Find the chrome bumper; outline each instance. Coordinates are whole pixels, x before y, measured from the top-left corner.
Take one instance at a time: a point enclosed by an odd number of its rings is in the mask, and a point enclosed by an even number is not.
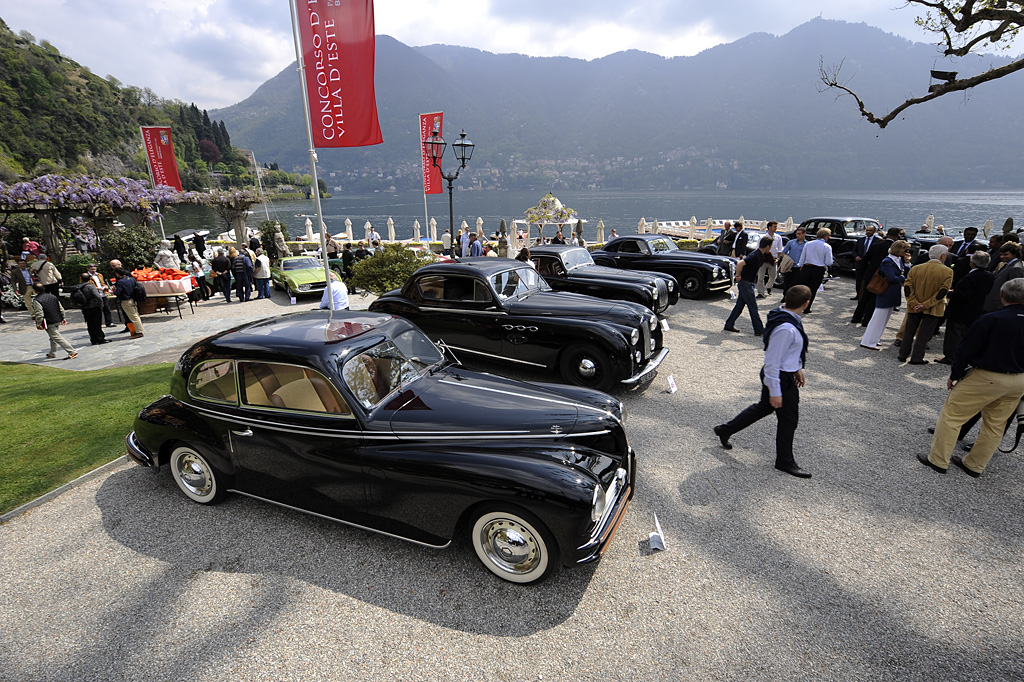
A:
[[[627,482],[620,491],[615,505],[605,516],[594,530],[587,542],[577,548],[577,552],[582,553],[581,557],[576,560],[576,564],[584,564],[596,561],[601,557],[615,534],[633,497],[636,474],[636,458],[635,453],[630,447],[628,457],[628,469]]]
[[[629,378],[623,380],[619,383],[631,385],[638,383],[644,377],[657,369],[669,352],[669,349],[663,347],[659,353],[647,363],[647,365],[637,374]]]
[[[125,437],[125,441],[128,457],[141,466],[150,467],[155,470],[159,469],[159,464],[155,456],[149,453],[139,442],[135,432],[133,431]]]

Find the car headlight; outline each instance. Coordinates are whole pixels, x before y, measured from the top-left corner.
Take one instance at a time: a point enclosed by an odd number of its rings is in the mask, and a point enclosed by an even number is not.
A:
[[[640,350],[636,350],[634,354],[635,361],[638,365],[641,362],[642,358],[642,354]]]
[[[632,345],[636,345],[638,343],[640,335],[639,330],[634,328],[631,333],[630,340]]]
[[[600,484],[596,484],[595,487],[592,502],[592,522],[596,523],[603,517],[607,504],[606,492]]]
[[[658,300],[659,296],[658,288],[656,284],[652,284],[650,289],[652,297],[656,301]]]
[[[668,291],[671,292],[675,290],[675,282],[673,281],[669,281],[668,284]]]
[[[309,290],[311,285],[307,284],[300,284],[298,287],[298,291],[304,292]]]
[[[656,329],[658,324],[658,320],[656,316],[652,315],[649,320],[648,323],[649,328],[652,332]]]
[[[625,405],[622,401],[619,401],[618,406],[621,420],[624,424],[628,419],[628,413],[627,409]]]

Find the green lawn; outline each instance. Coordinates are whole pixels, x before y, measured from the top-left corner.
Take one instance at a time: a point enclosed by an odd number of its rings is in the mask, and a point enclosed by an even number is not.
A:
[[[173,363],[90,371],[76,371],[16,363],[0,363],[0,438],[4,446],[0,451],[0,514],[7,512],[125,453],[124,437],[131,429],[138,410],[168,392]]]

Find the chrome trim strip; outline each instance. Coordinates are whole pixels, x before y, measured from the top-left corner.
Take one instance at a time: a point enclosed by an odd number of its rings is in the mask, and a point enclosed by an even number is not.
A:
[[[503,390],[480,386],[476,386],[447,380],[440,380],[439,383],[445,383],[460,386],[467,388],[534,400],[539,401],[575,407],[578,409],[587,409],[591,410],[614,417],[610,411],[584,404],[525,394],[512,391]]]
[[[229,487],[228,491],[306,514],[322,518],[331,521],[405,541],[425,547],[436,549],[443,549],[447,547],[451,544],[451,540],[442,545],[434,545],[376,529],[315,512],[303,509],[235,489]]]
[[[627,379],[621,381],[620,383],[630,385],[637,383],[643,377],[657,369],[669,352],[669,348],[662,348],[661,350],[655,358],[651,359],[641,372]]]
[[[446,344],[450,348],[464,352],[505,361],[529,365],[547,369],[547,365],[496,355],[489,353],[451,345],[452,344]]]
[[[472,310],[449,308],[444,308],[425,306],[421,306],[420,311],[428,311],[449,313],[472,314],[476,314],[485,315],[493,317],[507,316],[508,313],[501,311]]]

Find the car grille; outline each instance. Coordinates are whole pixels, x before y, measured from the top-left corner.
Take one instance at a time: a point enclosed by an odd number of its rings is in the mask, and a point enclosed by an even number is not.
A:
[[[665,281],[660,279],[657,281],[658,293],[657,307],[663,309],[668,306],[668,289]]]
[[[640,328],[641,336],[638,348],[643,352],[643,358],[645,361],[650,358],[653,353],[651,346],[651,332],[648,325],[645,323],[641,323]]]

